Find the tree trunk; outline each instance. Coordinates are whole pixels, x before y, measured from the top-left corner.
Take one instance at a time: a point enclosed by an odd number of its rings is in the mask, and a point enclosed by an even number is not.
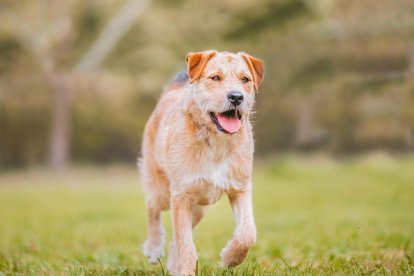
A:
[[[407,120],[405,133],[404,138],[405,143],[408,149],[414,149],[414,127],[412,119],[414,117],[410,113],[411,104],[413,104],[414,96],[414,44],[412,44],[411,47],[408,59],[409,59],[409,64],[407,68],[406,79],[406,90],[407,96],[406,94],[407,99],[405,103],[407,111]]]
[[[55,90],[55,97],[54,102],[50,141],[49,161],[52,168],[57,169],[63,169],[70,160],[71,101],[73,88],[69,75],[55,75],[50,78]],[[77,65],[73,68],[72,72],[87,71],[91,71],[96,70],[119,41],[130,29],[139,16],[146,10],[149,0],[127,0],[116,15],[111,19],[98,38],[80,60]]]
[[[310,104],[305,100],[307,99],[302,99],[298,107],[297,115],[296,130],[296,143],[300,146],[301,146],[305,145],[311,141],[312,135],[312,128],[311,123],[312,119],[311,116],[312,114]]]
[[[57,169],[63,169],[70,160],[70,134],[71,110],[72,86],[70,82],[70,78],[66,75],[60,74],[56,74],[49,77],[54,90],[54,102],[52,116],[51,136],[50,137],[49,161],[52,168]]]

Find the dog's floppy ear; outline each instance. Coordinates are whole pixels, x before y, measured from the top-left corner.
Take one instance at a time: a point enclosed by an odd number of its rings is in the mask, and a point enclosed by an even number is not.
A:
[[[264,75],[264,62],[261,60],[253,57],[245,53],[242,52],[240,53],[247,64],[250,71],[253,77],[254,87],[256,92],[258,92],[258,88],[262,81],[263,81]]]
[[[196,52],[187,54],[186,58],[187,68],[187,72],[191,83],[198,79],[201,75],[207,63],[212,57],[216,55],[217,51],[204,51],[202,52]]]

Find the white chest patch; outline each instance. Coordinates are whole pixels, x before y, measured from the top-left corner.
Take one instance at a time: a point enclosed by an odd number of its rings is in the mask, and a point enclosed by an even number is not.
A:
[[[193,173],[188,175],[184,177],[183,181],[184,185],[188,187],[189,185],[196,184],[200,182],[206,182],[218,188],[225,190],[234,189],[238,189],[244,185],[235,179],[232,175],[232,169],[229,160],[225,159],[218,162],[214,162],[210,161],[204,163],[199,172]]]

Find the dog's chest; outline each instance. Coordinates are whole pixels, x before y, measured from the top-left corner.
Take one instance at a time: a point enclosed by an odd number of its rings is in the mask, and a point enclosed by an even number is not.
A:
[[[201,173],[205,181],[209,182],[215,186],[226,189],[231,185],[231,168],[230,163],[228,159],[224,159],[217,162],[209,160],[203,165],[201,169]]]
[[[233,172],[234,170],[232,166],[231,158],[227,157],[218,159],[214,152],[204,156],[203,160],[198,165],[196,170],[192,171],[188,177],[186,182],[190,185],[193,183],[196,184],[201,182],[213,188],[217,188],[221,190],[237,189],[244,184],[239,182],[235,177]]]
[[[237,184],[231,176],[231,170],[230,163],[226,160],[216,163],[205,160],[199,170],[190,174],[185,177],[186,187],[187,192],[189,192],[196,203],[200,205],[209,205],[214,203],[219,200],[223,193],[231,188],[236,188]]]
[[[226,137],[209,139],[202,136],[195,141],[185,144],[176,142],[183,139],[175,139],[169,149],[169,155],[165,160],[167,171],[173,183],[172,191],[178,193],[201,185],[202,184],[210,188],[205,194],[215,194],[215,189],[223,192],[231,190],[239,190],[244,188],[250,180],[248,176],[250,172],[250,163],[248,147],[240,147],[240,142],[233,137]]]

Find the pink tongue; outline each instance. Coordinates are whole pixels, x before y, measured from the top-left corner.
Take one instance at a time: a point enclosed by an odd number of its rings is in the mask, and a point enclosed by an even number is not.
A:
[[[238,131],[240,129],[241,125],[241,121],[236,117],[228,117],[221,114],[217,114],[217,118],[220,124],[220,126],[228,132],[230,133],[234,133]]]

